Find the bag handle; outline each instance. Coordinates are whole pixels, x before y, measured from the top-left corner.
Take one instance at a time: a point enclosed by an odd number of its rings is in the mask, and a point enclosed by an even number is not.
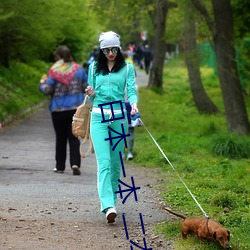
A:
[[[85,105],[87,100],[88,96],[89,95],[85,94],[85,99],[84,97],[83,105]]]
[[[81,157],[83,158],[87,157],[87,156],[90,152],[94,153],[94,150],[92,140],[91,138],[88,139],[84,138],[80,145],[79,149]],[[83,148],[84,144],[89,140],[89,147],[86,153],[83,152]]]
[[[86,134],[82,141],[81,142],[79,149],[81,157],[83,158],[87,157],[87,156],[90,152],[94,153],[93,143],[91,137],[89,133],[89,136],[86,132]],[[89,147],[86,153],[84,153],[83,148],[84,144],[89,140]],[[87,131],[89,131],[90,117],[89,115],[88,124]]]
[[[93,154],[94,152],[92,140],[90,136],[89,129],[90,131],[90,116],[89,114],[87,124],[87,128],[85,136],[82,140],[80,144],[79,150],[80,152],[81,157],[83,158],[87,157],[87,156],[90,152],[90,150]],[[86,153],[83,152],[83,148],[84,144],[89,140],[89,147]],[[88,95],[86,95],[84,99],[83,105],[87,104],[86,103],[86,101],[88,97]]]

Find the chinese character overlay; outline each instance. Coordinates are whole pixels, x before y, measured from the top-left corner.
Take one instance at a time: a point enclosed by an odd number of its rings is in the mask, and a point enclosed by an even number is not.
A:
[[[121,140],[124,140],[125,145],[126,149],[127,147],[126,137],[130,136],[130,134],[125,134],[123,123],[122,125],[121,123],[122,133],[120,133],[116,131],[109,126],[108,125],[109,131],[109,137],[105,139],[105,141],[109,140],[112,147],[113,152],[114,151],[116,147]],[[117,136],[112,137],[111,134],[110,130],[116,133],[117,134],[119,135]],[[115,139],[120,139],[115,143],[114,147],[113,144],[113,140]]]
[[[120,180],[117,181],[127,187],[129,188],[124,190],[121,189],[121,185],[119,183],[118,189],[119,187],[119,191],[114,192],[117,194],[120,194],[120,198],[124,200],[122,201],[123,205],[126,201],[129,195],[133,192],[134,192],[135,200],[136,202],[137,200],[136,190],[140,189],[140,187],[135,187],[134,180],[132,176],[131,178],[132,186],[130,186]],[[125,192],[129,192],[125,198],[123,199],[123,194],[121,194]]]
[[[130,249],[133,250],[133,247],[133,246],[137,247],[137,248],[145,250],[152,250],[152,248],[148,248],[146,243],[146,239],[144,237],[143,240],[144,246],[142,247],[137,244],[131,240],[130,241],[131,244],[134,245],[132,246],[130,246]],[[127,240],[129,240],[129,237],[126,223],[125,216],[124,214],[123,216],[123,221],[125,229],[126,235]],[[143,221],[141,212],[140,214],[139,212],[140,218],[143,233],[145,236],[145,231]]]
[[[114,102],[113,102],[101,104],[97,105],[100,107],[102,115],[103,120],[101,121],[102,123],[107,122],[113,121],[115,120],[124,119],[125,117],[123,109],[122,102],[120,101],[116,101]],[[122,111],[117,114],[115,114],[113,107],[113,104],[117,104],[118,102],[120,105],[120,110]],[[107,119],[105,119],[104,113],[105,115],[104,109],[109,109],[111,110],[110,117]],[[120,115],[117,117],[114,115],[119,115],[118,114]]]

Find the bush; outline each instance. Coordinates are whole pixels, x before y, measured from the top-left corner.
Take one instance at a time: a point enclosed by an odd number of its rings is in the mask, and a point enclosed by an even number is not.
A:
[[[213,139],[211,145],[211,150],[213,154],[233,159],[248,158],[250,157],[250,148],[248,139],[244,137],[244,138],[234,135],[229,135],[223,136],[223,135]]]

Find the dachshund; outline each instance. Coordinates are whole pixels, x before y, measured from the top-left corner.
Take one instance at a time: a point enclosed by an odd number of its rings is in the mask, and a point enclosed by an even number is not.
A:
[[[187,239],[187,235],[190,234],[196,235],[200,240],[201,242],[205,240],[218,242],[223,248],[224,249],[231,249],[229,242],[230,240],[230,233],[228,229],[222,227],[220,223],[209,218],[187,218],[187,217],[183,215],[173,211],[165,207],[161,207],[165,210],[174,215],[183,219],[183,222],[181,228],[182,235],[183,239]]]

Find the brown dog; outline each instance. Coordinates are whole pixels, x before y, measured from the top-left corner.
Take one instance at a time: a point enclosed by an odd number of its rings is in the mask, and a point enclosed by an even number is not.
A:
[[[171,210],[165,207],[162,208],[164,209],[170,213],[183,219],[184,220],[181,227],[182,235],[184,239],[187,239],[187,235],[189,234],[193,234],[195,235],[202,241],[206,240],[211,241],[215,241],[219,243],[224,249],[231,249],[229,242],[230,238],[230,233],[227,229],[222,227],[222,226],[219,222],[212,220],[209,218],[188,218],[185,216],[181,214],[174,212]]]

